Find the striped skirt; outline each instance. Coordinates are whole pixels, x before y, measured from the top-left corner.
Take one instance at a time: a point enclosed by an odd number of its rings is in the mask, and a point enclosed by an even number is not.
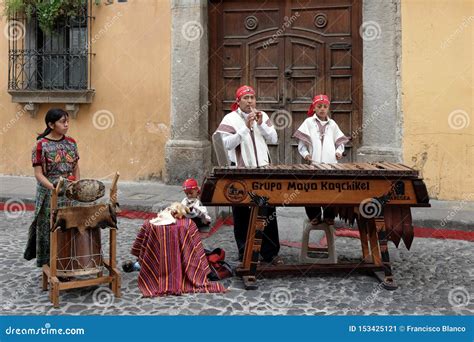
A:
[[[223,285],[208,280],[209,266],[202,244],[199,232],[194,222],[189,219],[178,219],[176,224],[163,226],[152,225],[147,219],[140,230],[132,247],[132,255],[136,256],[141,266],[138,278],[138,286],[144,297],[150,297],[168,295],[180,295],[184,293],[222,293],[226,291]]]

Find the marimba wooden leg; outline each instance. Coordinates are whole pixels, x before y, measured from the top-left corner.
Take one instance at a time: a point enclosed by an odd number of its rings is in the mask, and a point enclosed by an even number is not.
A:
[[[398,288],[394,280],[391,267],[388,249],[387,240],[387,236],[385,226],[384,217],[375,219],[375,224],[377,228],[377,232],[380,246],[380,251],[384,269],[383,278],[380,274],[376,274],[379,272],[374,272],[376,276],[381,281],[384,288],[388,290],[394,290]]]
[[[258,288],[256,276],[263,235],[263,231],[265,224],[265,218],[261,216],[258,216],[259,207],[252,207],[250,217],[249,224],[242,268],[248,270],[248,274],[242,277],[244,283],[245,289],[250,290]]]
[[[252,207],[250,212],[249,223],[247,231],[247,234],[245,248],[242,263],[242,268],[245,269],[250,269],[250,267],[252,260],[252,255],[253,247],[255,236],[255,227],[257,216],[257,212],[258,208]]]
[[[380,251],[378,238],[377,233],[376,225],[373,219],[368,219],[370,220],[366,220],[367,225],[366,225],[370,242],[370,250],[373,262],[376,265],[382,265],[381,255]]]
[[[363,257],[363,261],[366,262],[371,262],[370,257],[368,241],[367,227],[366,225],[367,223],[365,219],[359,219],[358,226],[359,231],[362,250]]]

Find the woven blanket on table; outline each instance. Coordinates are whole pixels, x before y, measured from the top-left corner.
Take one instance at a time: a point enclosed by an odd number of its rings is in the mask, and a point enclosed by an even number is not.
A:
[[[204,252],[199,232],[194,222],[190,219],[177,219],[175,224],[161,226],[151,224],[148,219],[140,229],[132,248],[132,255],[136,255],[141,266],[138,278],[138,286],[144,296],[149,297],[168,295],[179,295],[183,293],[192,293],[201,292],[208,293],[225,292],[226,290],[220,283],[208,281],[207,277],[209,270],[208,262]]]

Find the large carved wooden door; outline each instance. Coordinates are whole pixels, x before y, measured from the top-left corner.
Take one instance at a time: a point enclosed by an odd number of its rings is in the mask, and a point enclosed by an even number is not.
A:
[[[273,163],[297,163],[302,162],[297,150],[297,142],[291,136],[304,120],[313,96],[320,93],[328,94],[331,100],[331,116],[339,125],[345,134],[354,137],[347,147],[345,161],[352,161],[354,148],[359,145],[360,134],[352,134],[360,125],[362,78],[362,53],[359,32],[361,21],[361,2],[354,0],[331,0],[237,1],[212,1],[209,5],[210,56],[209,75],[209,97],[211,102],[209,124],[210,133],[214,132],[223,116],[229,112],[234,99],[235,90],[242,84],[248,84],[254,87],[257,93],[257,108],[268,113],[277,129],[279,140],[278,144],[270,147]]]

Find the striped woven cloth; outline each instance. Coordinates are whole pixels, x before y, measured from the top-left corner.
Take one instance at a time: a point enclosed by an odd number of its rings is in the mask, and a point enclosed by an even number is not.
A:
[[[178,219],[176,224],[161,226],[153,225],[147,220],[140,229],[132,248],[132,255],[136,256],[141,266],[138,278],[138,285],[144,297],[150,297],[168,295],[180,295],[184,293],[221,293],[226,291],[225,287],[219,283],[208,281],[209,265],[202,244],[199,232],[194,222],[189,219]]]

